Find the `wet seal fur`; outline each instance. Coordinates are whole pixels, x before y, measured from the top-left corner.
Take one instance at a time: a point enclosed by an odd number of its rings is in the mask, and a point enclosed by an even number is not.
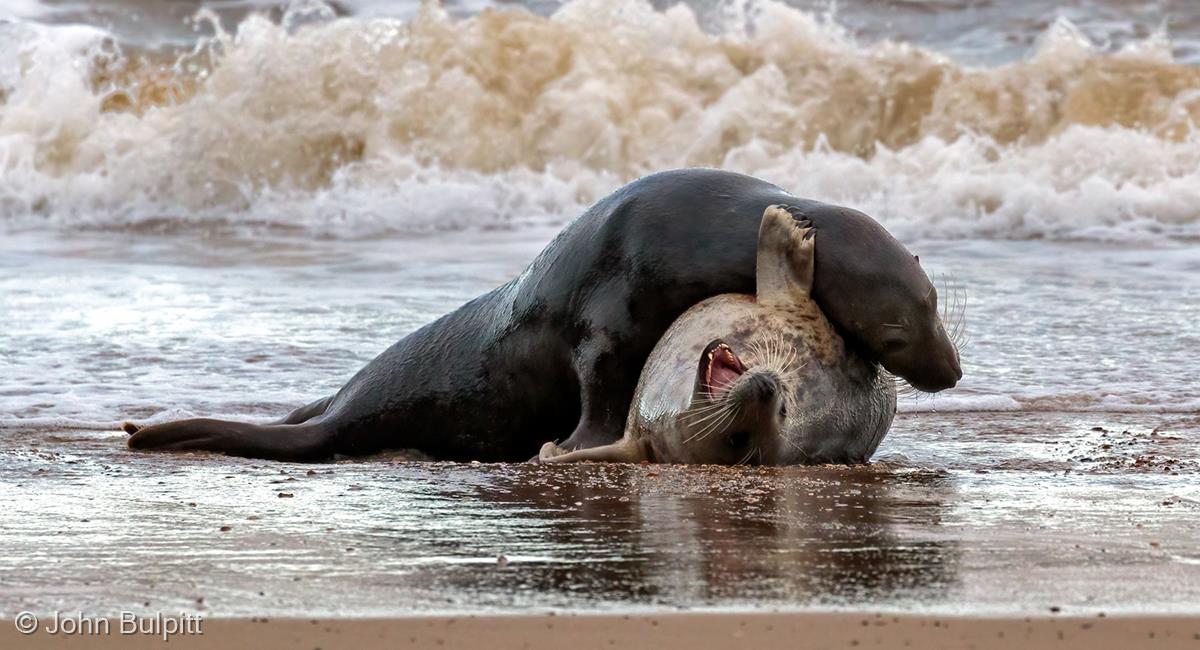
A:
[[[938,317],[936,292],[915,258],[876,222],[858,211],[793,197],[774,185],[748,176],[715,170],[693,169],[657,173],[619,188],[566,227],[517,278],[402,338],[363,367],[336,394],[311,403],[268,425],[197,418],[147,426],[125,425],[130,448],[146,450],[208,450],[243,456],[287,460],[324,460],[336,455],[363,455],[387,449],[417,449],[437,459],[507,461],[528,459],[543,441],[565,438],[564,449],[604,446],[621,438],[636,383],[649,353],[674,319],[701,300],[720,294],[754,292],[757,242],[761,215],[768,206],[779,204],[820,232],[822,244],[815,261],[812,297],[850,346],[919,389],[933,392],[954,386],[961,376],[957,352]],[[825,457],[849,462],[859,455],[848,450]]]
[[[637,386],[623,438],[614,444],[567,452],[553,443],[543,445],[538,460],[548,463],[590,461],[731,464],[788,464],[825,462],[833,458],[863,463],[870,458],[890,427],[896,408],[895,382],[875,364],[850,351],[810,296],[813,278],[815,230],[797,226],[790,212],[772,205],[763,216],[759,237],[756,296],[729,294],[709,298],[688,310],[672,324],[650,355]]]

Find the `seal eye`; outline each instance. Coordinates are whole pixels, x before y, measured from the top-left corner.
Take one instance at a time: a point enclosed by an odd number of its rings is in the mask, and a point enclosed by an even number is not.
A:
[[[728,440],[730,446],[736,449],[739,448],[744,448],[749,442],[750,436],[748,432],[744,431],[737,431],[729,435]]]
[[[894,354],[900,352],[909,344],[904,334],[905,326],[900,323],[885,323],[881,326],[884,328],[882,350],[884,354]]]

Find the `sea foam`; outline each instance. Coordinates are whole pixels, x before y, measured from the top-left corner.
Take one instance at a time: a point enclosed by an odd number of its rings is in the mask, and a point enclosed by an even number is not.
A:
[[[464,19],[427,4],[410,19],[335,16],[309,6],[278,19],[252,14],[227,32],[205,11],[195,18],[207,33],[185,51],[141,51],[94,27],[51,26],[19,19],[0,25],[0,223],[2,228],[146,228],[162,230],[230,225],[298,229],[327,236],[364,237],[382,233],[564,221],[623,182],[657,170],[687,166],[719,167],[764,177],[799,195],[855,206],[875,216],[902,238],[1128,239],[1200,236],[1200,69],[1173,61],[1163,34],[1106,54],[1064,19],[1049,27],[1027,59],[991,67],[969,67],[927,49],[900,42],[858,43],[833,20],[764,0],[714,34],[684,5],[657,12],[645,1],[571,0],[549,18],[518,10],[486,10]]]

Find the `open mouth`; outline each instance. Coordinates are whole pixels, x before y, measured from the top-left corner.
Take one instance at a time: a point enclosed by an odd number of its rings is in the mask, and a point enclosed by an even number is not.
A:
[[[746,372],[746,367],[729,346],[719,339],[710,343],[702,354],[700,372],[703,379],[704,390],[709,397],[715,399],[720,397],[727,393],[737,379]]]

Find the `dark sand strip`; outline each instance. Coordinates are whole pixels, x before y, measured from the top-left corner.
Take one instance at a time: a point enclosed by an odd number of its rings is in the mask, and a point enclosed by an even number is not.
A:
[[[0,633],[0,647],[29,649],[75,647],[132,649],[169,647],[174,649],[254,647],[263,650],[290,648],[351,649],[388,648],[520,648],[539,649],[638,648],[689,649],[752,647],[758,650],[774,648],[1013,648],[1086,648],[1094,650],[1140,648],[1194,648],[1200,645],[1200,616],[1144,616],[1004,618],[842,613],[672,613],[668,614],[554,615],[345,619],[215,619],[202,622],[203,635],[175,636],[166,644],[156,636],[118,635],[118,620],[112,620],[112,635],[62,637],[39,632],[25,637],[8,625]]]

